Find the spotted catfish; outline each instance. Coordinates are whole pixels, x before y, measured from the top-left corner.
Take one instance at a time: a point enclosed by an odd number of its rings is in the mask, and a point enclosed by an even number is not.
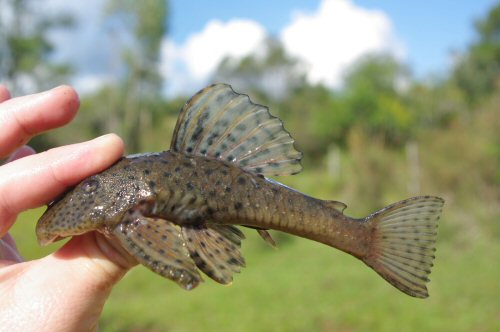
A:
[[[200,271],[219,283],[228,284],[246,263],[239,250],[244,234],[235,225],[245,226],[256,229],[267,242],[275,244],[267,230],[273,229],[317,241],[344,251],[361,260],[397,288],[409,295],[422,298],[428,296],[426,285],[434,257],[437,223],[444,201],[439,197],[423,196],[403,200],[361,219],[348,217],[343,212],[347,205],[336,201],[325,201],[308,196],[267,178],[267,176],[290,175],[301,171],[301,153],[294,148],[294,141],[279,119],[271,115],[266,107],[251,102],[248,96],[234,92],[228,84],[214,84],[200,91],[185,104],[178,118],[170,150],[158,153],[151,153],[124,157],[107,170],[86,179],[50,205],[37,224],[37,234],[40,244],[44,245],[63,238],[91,231],[99,231],[121,244],[124,249],[152,271],[174,281],[186,289],[192,289],[202,281]]]

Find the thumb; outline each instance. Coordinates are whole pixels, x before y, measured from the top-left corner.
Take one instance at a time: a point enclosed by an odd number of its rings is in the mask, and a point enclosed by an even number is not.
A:
[[[103,308],[112,288],[136,262],[132,257],[125,253],[101,234],[94,232],[73,238],[55,253],[44,258],[26,263],[16,264],[6,268],[17,267],[23,270],[11,284],[15,296],[10,298],[9,302],[16,301],[1,309],[14,311],[12,315],[19,314],[19,308],[29,312],[28,319],[22,322],[18,322],[20,330],[42,330],[55,331],[92,330],[96,329]],[[9,313],[4,311],[2,315],[9,317]]]

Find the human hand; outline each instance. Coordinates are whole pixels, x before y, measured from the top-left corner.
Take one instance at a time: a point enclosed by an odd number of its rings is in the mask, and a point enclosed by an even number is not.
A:
[[[6,163],[0,167],[0,329],[11,331],[83,331],[96,329],[103,306],[113,286],[136,263],[131,257],[116,250],[101,234],[94,232],[74,237],[55,253],[33,261],[23,262],[8,231],[19,213],[27,209],[44,205],[81,180],[108,167],[123,154],[123,142],[115,135],[106,135],[87,142],[61,147],[37,154],[30,148],[23,145],[34,135],[63,125],[72,120],[79,107],[79,100],[75,90],[65,85],[43,93],[11,99],[8,90],[0,84],[0,158],[10,156]]]

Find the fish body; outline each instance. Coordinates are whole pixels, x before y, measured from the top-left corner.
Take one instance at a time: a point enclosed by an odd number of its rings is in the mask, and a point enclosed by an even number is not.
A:
[[[239,250],[244,235],[236,226],[254,227],[267,242],[275,244],[267,230],[273,229],[317,241],[344,251],[363,261],[393,285],[411,296],[424,297],[428,295],[425,284],[434,258],[437,222],[443,203],[441,198],[430,196],[415,197],[391,205],[365,218],[352,218],[344,215],[345,204],[336,201],[320,200],[301,193],[266,177],[270,175],[285,175],[299,172],[301,154],[294,149],[292,137],[284,129],[280,120],[270,115],[267,108],[252,103],[247,96],[237,94],[228,85],[218,84],[205,88],[188,101],[181,111],[170,150],[162,152],[124,157],[108,169],[86,179],[55,202],[51,203],[37,225],[37,236],[42,245],[62,238],[96,230],[116,240],[141,263],[153,271],[176,282],[185,289],[195,288],[202,280],[199,270],[222,284],[231,283],[234,272],[238,272],[246,264]]]

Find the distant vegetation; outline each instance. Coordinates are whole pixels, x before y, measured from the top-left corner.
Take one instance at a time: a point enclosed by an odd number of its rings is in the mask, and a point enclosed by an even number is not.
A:
[[[431,194],[443,196],[447,201],[440,230],[438,262],[454,273],[437,272],[442,285],[432,284],[431,296],[438,296],[432,308],[440,309],[444,316],[478,314],[469,319],[441,323],[412,315],[399,326],[432,328],[439,330],[495,330],[499,325],[484,323],[496,318],[468,310],[479,301],[489,308],[499,308],[498,291],[487,291],[500,276],[499,268],[481,270],[470,248],[482,243],[477,255],[490,255],[489,264],[498,266],[500,229],[500,5],[496,5],[485,17],[475,23],[476,37],[446,74],[431,81],[421,81],[412,76],[410,67],[387,55],[373,55],[363,58],[347,72],[344,85],[338,90],[308,83],[298,61],[287,55],[277,40],[267,41],[265,56],[249,56],[243,59],[224,59],[213,79],[232,84],[236,91],[248,93],[254,101],[269,106],[273,114],[280,116],[296,141],[297,148],[304,152],[305,174],[281,180],[311,195],[348,202],[348,214],[363,215],[386,204],[412,195]],[[106,15],[133,18],[125,20],[123,27],[133,39],[132,47],[123,47],[120,60],[125,70],[120,84],[106,86],[93,94],[82,97],[81,111],[72,125],[33,140],[38,150],[86,139],[111,131],[117,132],[126,140],[128,153],[167,149],[178,110],[189,96],[167,99],[160,94],[162,82],[158,74],[159,43],[165,32],[168,11],[164,1],[110,1]],[[52,65],[48,60],[53,48],[46,36],[52,27],[73,24],[69,17],[44,17],[24,26],[23,20],[37,16],[29,11],[29,1],[6,1],[16,12],[19,23],[7,26],[0,20],[0,80],[7,83],[17,94],[24,92],[21,87],[27,76],[37,90],[65,81],[71,74],[71,67],[65,64]],[[365,314],[352,307],[335,317],[317,310],[316,330],[356,330],[356,325],[371,330],[397,330],[398,326],[376,321],[376,311]],[[116,322],[113,314],[131,320],[115,298],[105,317],[106,324],[123,329],[125,325]],[[136,292],[138,286],[131,281],[120,289],[119,296],[133,293],[137,301],[149,301]],[[145,315],[138,319],[149,327],[155,327],[156,310],[142,309]],[[287,305],[270,286],[265,286],[271,297],[264,300]],[[292,317],[281,313],[278,304],[265,310],[277,310],[277,316],[287,320]],[[291,319],[289,329],[302,329],[306,326]],[[295,258],[305,264],[304,257],[286,256],[289,265]],[[467,278],[463,275],[469,267],[478,273]],[[384,308],[394,311],[399,305],[387,302]],[[266,269],[280,265],[266,260]],[[280,283],[276,280],[265,280],[260,276],[262,283]],[[338,291],[349,286],[329,285]],[[208,304],[199,304],[203,310],[212,310]],[[199,309],[186,304],[188,313]],[[433,315],[423,307],[416,312]],[[252,303],[253,295],[249,289],[247,302]],[[258,266],[250,266],[258,279]],[[239,326],[226,316],[229,326]],[[405,302],[404,307],[411,311],[413,306]],[[206,318],[208,326],[218,325]],[[361,287],[360,278],[352,287]],[[285,273],[277,272],[280,278],[286,278]],[[270,253],[274,258],[284,253]],[[349,293],[343,297],[361,296]],[[281,242],[294,242],[284,237]],[[495,278],[480,273],[496,274]],[[354,318],[352,311],[361,316]],[[346,303],[337,301],[338,307]],[[183,298],[187,295],[174,293]]]

